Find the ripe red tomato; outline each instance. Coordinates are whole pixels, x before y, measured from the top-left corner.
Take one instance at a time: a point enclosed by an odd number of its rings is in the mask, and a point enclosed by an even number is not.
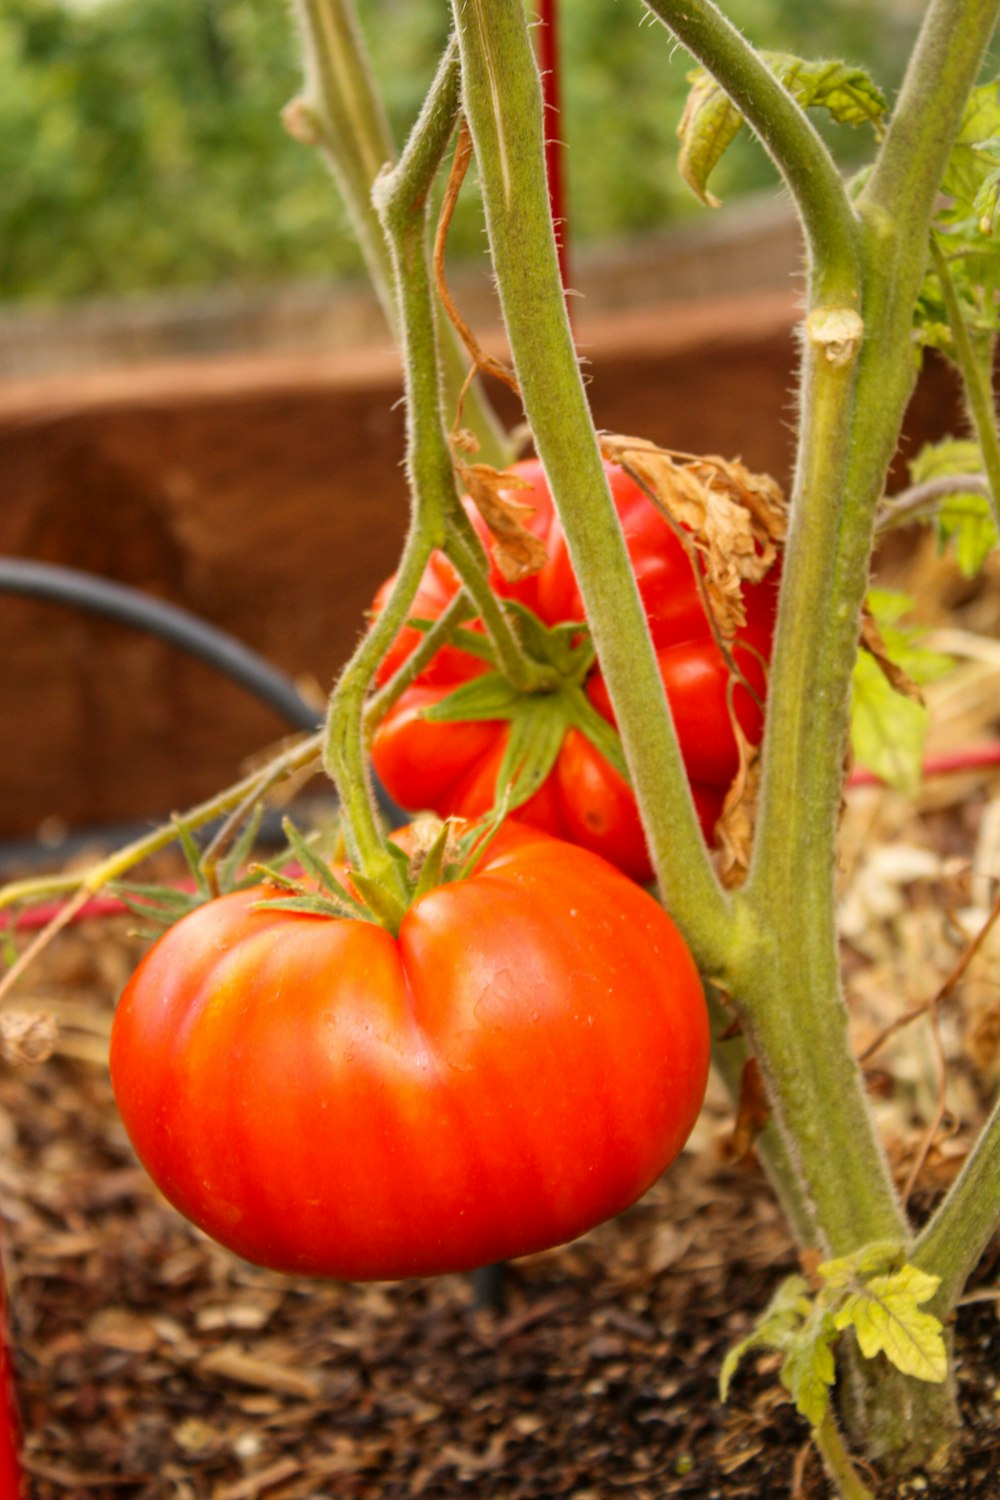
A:
[[[624,1209],[646,1190],[680,1150],[702,1105],[710,1041],[704,999],[693,961],[670,918],[653,899],[598,857],[514,824],[503,830],[471,877],[436,887],[411,904],[397,938],[372,923],[268,909],[262,888],[220,897],[183,918],[152,948],[127,986],[114,1019],[110,1069],[119,1110],[141,1160],[169,1201],[208,1233],[251,1261],[289,1272],[354,1279],[398,1278],[468,1269],[563,1242]]]
[[[703,830],[709,840],[738,766],[738,752],[728,708],[729,670],[704,612],[700,589],[685,548],[643,491],[617,465],[604,465],[646,613]],[[491,809],[510,727],[505,721],[437,722],[422,715],[462,683],[489,670],[480,658],[451,645],[441,650],[378,727],[372,749],[374,767],[388,792],[403,808],[428,808],[443,816],[477,817]],[[626,783],[582,732],[569,730],[551,774],[536,794],[516,809],[516,818],[596,851],[638,881],[650,880],[652,870],[635,801]],[[585,618],[584,607],[540,462],[517,464],[513,471],[531,488],[512,490],[510,497],[535,508],[526,524],[546,542],[548,560],[538,574],[511,585],[493,568],[490,583],[496,593],[530,607],[546,626]],[[762,701],[765,692],[776,599],[776,580],[770,574],[760,585],[744,587],[747,622],[732,646],[735,661]],[[436,619],[459,589],[459,579],[444,555],[434,554],[412,606],[414,618]],[[744,733],[756,744],[762,732],[762,711],[743,686],[733,690],[733,706]],[[400,633],[380,669],[379,680],[385,683],[422,638],[409,626]],[[595,665],[586,682],[587,696],[609,723],[615,721],[604,679]],[[391,580],[376,595],[377,610]]]

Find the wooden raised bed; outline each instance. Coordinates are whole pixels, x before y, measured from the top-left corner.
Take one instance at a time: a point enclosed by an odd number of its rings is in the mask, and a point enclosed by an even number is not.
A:
[[[153,592],[230,630],[289,672],[326,691],[356,639],[372,594],[397,557],[405,522],[399,367],[394,351],[383,347],[326,354],[270,354],[177,361],[125,370],[43,377],[0,385],[0,469],[4,482],[0,552],[78,566]],[[75,828],[160,815],[211,793],[235,777],[245,757],[287,731],[273,714],[207,668],[140,634],[55,606],[0,596],[5,668],[0,676],[0,838],[31,835],[49,819]],[[597,422],[606,429],[643,434],[671,447],[741,456],[750,465],[788,479],[796,301],[792,290],[762,291],[744,296],[580,315],[577,330]],[[953,429],[957,421],[951,378],[936,364],[925,373],[910,419],[910,442]]]

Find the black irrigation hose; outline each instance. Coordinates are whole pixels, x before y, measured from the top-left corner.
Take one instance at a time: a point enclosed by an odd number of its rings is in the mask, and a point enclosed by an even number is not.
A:
[[[251,692],[296,728],[313,731],[321,725],[323,715],[300,694],[293,681],[237,639],[186,610],[163,601],[134,588],[72,568],[18,558],[0,557],[0,591],[80,608],[152,634],[198,658]]]

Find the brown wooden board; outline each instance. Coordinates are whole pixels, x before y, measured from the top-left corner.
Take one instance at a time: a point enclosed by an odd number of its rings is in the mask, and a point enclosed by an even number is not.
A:
[[[170,599],[237,635],[280,667],[326,692],[364,626],[364,610],[398,555],[406,519],[400,374],[395,352],[383,348],[332,354],[225,357],[0,384],[0,552],[81,567]],[[245,758],[287,731],[277,716],[208,668],[135,631],[56,606],[0,596],[3,665],[0,682],[0,838],[31,835],[47,819],[75,827],[161,815],[210,794],[236,776]],[[597,423],[606,429],[645,435],[671,447],[732,455],[787,480],[791,457],[791,386],[796,357],[794,292],[779,291],[579,318],[577,332]],[[950,377],[936,365],[925,375],[914,411],[914,437],[953,430],[957,421]],[[502,400],[506,420],[520,414]]]

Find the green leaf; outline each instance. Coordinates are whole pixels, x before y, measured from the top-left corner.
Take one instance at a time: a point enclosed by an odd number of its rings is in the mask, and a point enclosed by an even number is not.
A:
[[[817,1267],[818,1274],[825,1283],[824,1296],[850,1288],[857,1280],[898,1270],[905,1261],[905,1249],[901,1243],[894,1241],[877,1241],[864,1246],[860,1251],[848,1256],[827,1260]]]
[[[782,1384],[792,1397],[799,1412],[814,1427],[818,1427],[825,1416],[829,1403],[829,1393],[836,1380],[836,1370],[832,1344],[837,1331],[831,1318],[822,1316],[815,1312],[799,1338],[789,1350],[780,1373]]]
[[[861,650],[855,663],[852,680],[851,744],[855,759],[900,791],[912,795],[919,786],[928,726],[927,710],[921,702],[893,688],[878,660],[867,650]],[[913,604],[907,595],[874,589],[868,595],[868,607],[879,628],[887,662],[902,671],[913,684],[928,683],[946,674],[953,666],[952,659],[919,645],[919,629],[898,624]]]
[[[914,683],[923,684],[938,680],[954,668],[954,660],[945,654],[924,647],[920,644],[921,628],[917,626],[904,626],[899,623],[914,607],[914,599],[902,592],[872,588],[867,597],[867,606],[879,628],[888,658],[895,665],[901,668]]]
[[[803,108],[824,108],[836,122],[854,125],[869,124],[877,128],[888,112],[888,100],[864,70],[838,61],[802,59],[786,53],[762,52],[761,57]],[[715,207],[720,202],[706,189],[709,176],[744,124],[743,116],[707,70],[697,69],[688,76],[692,86],[678,131],[680,140],[679,169],[686,183],[703,202]]]
[[[720,1399],[726,1402],[733,1376],[743,1356],[753,1348],[766,1347],[787,1351],[810,1316],[811,1310],[807,1282],[802,1276],[789,1276],[778,1288],[764,1312],[750,1333],[727,1352],[721,1368],[719,1381]]]
[[[856,660],[852,677],[851,745],[855,760],[876,774],[890,786],[911,795],[917,790],[920,782],[928,723],[927,709],[921,704],[894,691],[876,661],[866,651],[861,651]]]
[[[502,720],[512,718],[524,700],[524,695],[511,685],[500,672],[491,672],[463,683],[442,699],[423,710],[422,717],[434,722],[464,722]]]
[[[947,1373],[947,1355],[941,1322],[934,1316],[921,1310],[919,1305],[933,1297],[941,1279],[923,1272],[911,1265],[905,1265],[893,1274],[874,1277],[859,1291],[848,1296],[834,1316],[836,1329],[854,1328],[862,1353],[869,1359],[882,1352],[902,1373],[924,1381],[938,1383],[945,1380]]]
[[[988,497],[974,491],[957,492],[942,499],[936,513],[938,538],[942,548],[952,542],[956,563],[965,577],[975,577],[1000,541]],[[982,476],[985,468],[979,444],[972,440],[947,438],[938,443],[925,445],[909,466],[913,484],[922,484],[938,478],[972,474]]]
[[[994,80],[973,90],[967,102],[942,183],[943,192],[955,200],[973,215],[975,202],[987,179],[994,174],[1000,161],[1000,154],[995,151],[996,138],[1000,135],[1000,85]]]

